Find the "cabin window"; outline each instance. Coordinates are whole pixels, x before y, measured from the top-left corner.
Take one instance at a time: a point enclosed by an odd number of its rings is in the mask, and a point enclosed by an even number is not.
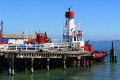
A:
[[[74,37],[74,41],[76,41],[76,37]]]
[[[77,40],[78,41],[82,41],[82,37],[78,37]]]
[[[77,41],[80,41],[78,36]]]

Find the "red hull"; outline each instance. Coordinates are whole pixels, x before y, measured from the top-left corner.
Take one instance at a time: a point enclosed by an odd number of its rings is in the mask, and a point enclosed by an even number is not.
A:
[[[92,61],[94,62],[103,61],[104,61],[105,58],[107,54],[105,51],[98,51],[100,52],[96,51],[93,53]]]

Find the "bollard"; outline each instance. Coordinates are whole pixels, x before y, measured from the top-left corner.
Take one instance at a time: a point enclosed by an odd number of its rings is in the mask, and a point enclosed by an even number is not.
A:
[[[117,57],[116,53],[116,50],[114,48],[114,42],[112,40],[112,49],[110,51],[110,62],[117,62],[116,55]]]

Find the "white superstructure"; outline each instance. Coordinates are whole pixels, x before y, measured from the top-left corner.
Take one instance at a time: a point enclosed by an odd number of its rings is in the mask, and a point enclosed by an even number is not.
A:
[[[78,48],[82,48],[80,47],[84,46],[83,33],[83,31],[81,30],[76,30],[76,27],[74,21],[74,12],[71,12],[70,9],[70,7],[68,13],[67,11],[65,16],[66,18],[65,30],[63,34],[63,39],[66,43],[67,42],[71,43],[70,47]]]

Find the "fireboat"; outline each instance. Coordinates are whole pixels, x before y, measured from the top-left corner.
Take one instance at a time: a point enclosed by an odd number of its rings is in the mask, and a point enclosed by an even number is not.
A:
[[[81,30],[77,30],[75,25],[74,18],[74,12],[73,12],[69,9],[72,7],[68,8],[68,10],[65,14],[66,21],[65,24],[65,29],[63,31],[63,40],[62,42],[58,42],[57,44],[53,42],[52,41],[50,37],[49,39],[46,32],[43,34],[36,33],[37,37],[36,38],[37,43],[42,45],[42,47],[46,47],[46,46],[46,45],[50,45],[48,46],[47,47],[48,48],[54,49],[57,48],[58,50],[64,50],[65,45],[67,47],[69,47],[66,49],[74,51],[75,49],[75,51],[79,50],[86,51],[92,53],[93,56],[91,58],[93,62],[104,61],[105,58],[107,54],[107,52],[103,51],[97,51],[93,50],[92,44],[91,46],[89,43],[89,39],[85,44],[84,42],[83,35],[83,31]],[[59,45],[59,49],[58,49],[58,45]]]

